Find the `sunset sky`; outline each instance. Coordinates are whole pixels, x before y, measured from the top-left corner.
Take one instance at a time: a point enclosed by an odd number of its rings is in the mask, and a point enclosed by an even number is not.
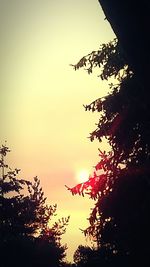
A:
[[[95,129],[95,124],[98,120],[98,114],[87,113],[82,106],[91,102],[97,98],[107,94],[108,86],[97,77],[97,71],[90,76],[84,70],[74,71],[70,64],[75,64],[83,56],[99,48],[100,44],[108,42],[114,38],[114,34],[101,9],[98,0],[4,0],[0,0],[0,121],[1,125],[0,140],[1,145],[6,139],[11,151],[9,158],[10,165],[21,169],[21,177],[31,179],[37,175],[40,179],[45,195],[49,204],[57,203],[58,207],[57,213],[59,217],[71,215],[71,219],[66,233],[63,238],[63,242],[68,244],[67,258],[70,261],[74,252],[80,244],[87,244],[85,239],[79,228],[84,229],[88,224],[87,218],[93,205],[92,201],[82,197],[72,196],[65,187],[66,184],[71,187],[79,183],[79,171],[84,170],[91,172],[94,165],[98,160],[98,148],[104,149],[97,141],[91,143],[88,138],[90,132]]]

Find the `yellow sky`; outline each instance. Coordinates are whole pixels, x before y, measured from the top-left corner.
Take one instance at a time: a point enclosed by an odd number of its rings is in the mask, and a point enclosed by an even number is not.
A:
[[[64,216],[71,215],[70,224],[63,239],[68,245],[68,260],[72,259],[73,253],[79,244],[85,244],[85,238],[79,230],[88,224],[87,220],[92,204],[90,200],[72,196],[63,185],[74,186],[77,182],[77,173],[82,169],[91,169],[98,159],[98,150],[100,146],[97,142],[91,143],[87,137],[94,128],[98,118],[97,114],[91,114],[84,111],[83,104],[87,104],[97,98],[106,94],[107,90],[106,84],[101,82],[96,73],[90,76],[82,70],[75,72],[69,65],[77,62],[80,58],[93,50],[98,49],[100,44],[109,41],[115,37],[108,23],[104,18],[104,15],[97,0],[18,0],[0,0],[0,106],[0,119],[1,127],[0,140],[2,144],[7,139],[7,144],[12,150],[9,159],[11,166],[21,168],[23,178],[30,179],[36,175],[40,178],[43,189],[50,204],[58,203],[58,216]]]

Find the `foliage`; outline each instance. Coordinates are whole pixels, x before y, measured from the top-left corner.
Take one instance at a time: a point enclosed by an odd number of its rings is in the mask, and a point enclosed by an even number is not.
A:
[[[110,247],[106,247],[106,246],[99,248],[101,249],[92,248],[85,246],[79,245],[77,249],[74,254],[74,262],[75,262],[77,267],[92,267],[90,266],[97,267],[101,266],[106,267],[112,267],[117,266],[115,267],[123,266],[123,267],[127,266],[127,261],[125,258],[124,261],[120,260],[118,256],[117,257],[115,251],[111,250]]]
[[[150,167],[150,119],[149,106],[150,92],[143,90],[142,86],[139,82],[138,76],[132,70],[126,59],[118,41],[116,39],[106,44],[102,45],[98,51],[94,51],[81,59],[76,65],[72,65],[75,70],[84,67],[90,75],[95,67],[100,67],[100,79],[105,79],[114,78],[116,84],[110,83],[110,94],[102,98],[97,99],[90,104],[85,106],[85,110],[100,113],[100,118],[96,128],[90,135],[91,142],[96,138],[101,142],[103,138],[106,138],[111,146],[111,151],[107,153],[99,150],[100,161],[96,165],[93,173],[87,182],[77,185],[72,188],[68,188],[72,194],[88,195],[95,200],[95,205],[90,215],[89,221],[90,225],[83,233],[91,235],[96,242],[99,248],[108,247],[118,255],[123,255],[131,260],[134,267],[136,259],[138,263],[148,260],[150,231],[148,226],[150,223],[149,213],[150,209],[150,185],[149,181]]]
[[[8,147],[3,145],[0,149],[1,158],[0,163],[1,174],[0,179],[0,250],[2,254],[1,259],[2,264],[7,267],[12,266],[20,266],[20,261],[22,266],[60,266],[65,256],[66,246],[61,246],[61,236],[64,234],[69,221],[69,217],[60,219],[51,226],[49,225],[52,218],[56,213],[57,205],[47,205],[42,188],[40,186],[40,181],[36,176],[33,182],[18,178],[19,169],[12,170],[5,162],[5,158],[10,151]],[[6,258],[6,252],[10,256]]]
[[[74,263],[75,261],[76,265],[81,266],[86,266],[93,254],[93,250],[90,247],[86,246],[79,245],[77,249],[74,254]]]
[[[72,67],[73,65],[74,70],[78,70],[80,68],[84,67],[86,71],[90,74],[93,72],[93,68],[98,67],[100,68],[101,72],[99,76],[102,80],[106,79],[106,81],[109,77],[114,75],[116,78],[121,79],[120,72],[124,71],[124,75],[126,75],[132,73],[129,69],[124,58],[122,56],[122,49],[116,38],[115,39],[107,44],[102,44],[99,49],[98,51],[93,51],[87,55],[80,59],[80,61],[76,64],[75,65],[71,64]]]

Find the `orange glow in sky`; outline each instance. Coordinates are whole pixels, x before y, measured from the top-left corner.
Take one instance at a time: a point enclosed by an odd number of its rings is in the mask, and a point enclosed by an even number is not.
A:
[[[96,73],[89,75],[83,70],[75,72],[70,65],[76,63],[82,57],[92,51],[98,49],[100,44],[112,40],[115,36],[103,13],[97,0],[78,0],[74,1],[66,0],[28,0],[24,1],[18,0],[0,1],[0,89],[0,118],[1,128],[0,139],[1,145],[5,140],[12,151],[9,156],[9,162],[11,166],[21,169],[21,177],[29,179],[37,175],[40,179],[48,203],[53,204],[57,203],[58,207],[57,213],[59,217],[71,215],[70,222],[62,241],[68,245],[67,258],[71,261],[74,252],[80,244],[86,245],[86,239],[78,228],[84,229],[88,224],[87,218],[94,203],[88,199],[72,195],[66,190],[65,185],[72,187],[81,180],[77,176],[82,176],[80,172],[83,168],[88,171],[98,162],[98,148],[104,149],[97,141],[91,143],[88,138],[90,132],[95,129],[95,124],[98,120],[98,114],[86,113],[82,105],[90,103],[97,98],[106,95],[108,88],[106,83],[98,78]]]

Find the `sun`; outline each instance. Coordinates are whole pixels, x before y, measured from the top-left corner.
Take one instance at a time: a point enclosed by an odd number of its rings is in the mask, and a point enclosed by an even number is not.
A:
[[[77,180],[79,183],[83,183],[87,181],[89,178],[89,171],[85,169],[83,169],[79,171],[76,176]]]

